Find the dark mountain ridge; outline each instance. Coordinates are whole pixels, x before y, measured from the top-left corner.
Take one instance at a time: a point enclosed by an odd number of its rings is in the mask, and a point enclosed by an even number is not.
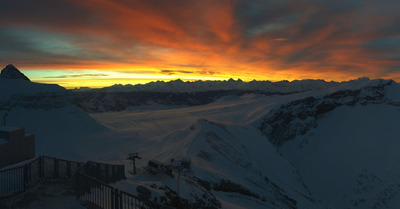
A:
[[[17,69],[14,65],[10,64],[9,64],[2,70],[0,74],[0,78],[7,79],[20,79],[28,81],[30,81],[31,80],[27,77]]]

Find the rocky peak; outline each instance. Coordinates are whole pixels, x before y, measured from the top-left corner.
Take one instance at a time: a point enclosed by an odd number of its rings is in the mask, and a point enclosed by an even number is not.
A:
[[[27,77],[16,68],[16,67],[11,64],[9,64],[2,70],[0,74],[0,78],[7,79],[22,79],[28,81],[30,81],[31,80]]]

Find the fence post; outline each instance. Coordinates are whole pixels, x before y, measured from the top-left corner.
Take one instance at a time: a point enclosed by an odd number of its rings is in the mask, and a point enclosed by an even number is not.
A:
[[[70,178],[71,178],[72,174],[71,173],[71,161],[67,161],[67,177]]]
[[[38,164],[39,170],[38,168],[39,172],[39,177],[41,180],[44,176],[44,167],[43,158],[41,155],[38,160]]]
[[[28,172],[29,169],[28,164],[25,164],[24,168],[23,166],[24,180],[24,191],[26,191],[28,186],[29,179]]]
[[[109,183],[109,165],[105,165],[105,182],[108,183]]]
[[[125,172],[125,166],[121,165],[120,167],[119,165],[119,177],[118,175],[119,179],[117,180],[126,179]]]
[[[85,164],[83,164],[84,172],[85,174],[91,176],[89,172],[89,163],[88,162]]]
[[[119,203],[119,209],[123,209],[124,208],[123,201],[123,197],[121,191],[119,191],[119,197],[118,195]]]
[[[112,187],[111,189],[111,208],[115,208],[115,198],[114,200],[115,196],[115,191]]]
[[[76,172],[75,177],[75,191],[77,199],[81,198],[80,197],[80,193],[81,195],[80,190],[80,186],[81,184],[79,176],[79,172]]]
[[[101,169],[100,164],[101,163],[96,163],[96,179],[99,180],[100,180],[101,175],[100,174]]]
[[[114,197],[115,201],[114,199],[115,205],[115,209],[120,209],[120,207],[119,203],[120,203],[119,199],[120,195],[119,196],[119,191],[116,187],[114,190],[115,190],[114,194],[115,196]]]
[[[54,178],[58,178],[59,176],[59,159],[55,158],[54,159]]]
[[[125,166],[122,165],[121,168],[122,166],[121,170],[122,168],[122,179],[127,179],[125,175]]]
[[[114,182],[115,180],[115,167],[116,166],[112,165],[112,172],[111,181]]]

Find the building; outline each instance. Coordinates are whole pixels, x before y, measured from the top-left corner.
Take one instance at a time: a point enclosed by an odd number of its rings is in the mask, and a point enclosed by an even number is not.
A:
[[[190,169],[191,167],[191,158],[187,156],[177,156],[175,157],[170,159],[170,163],[174,168],[185,169]]]
[[[26,135],[24,128],[11,127],[5,126],[0,126],[0,168],[20,162],[26,160],[30,159],[35,157],[35,139],[34,135]]]
[[[155,159],[148,161],[147,169],[150,173],[155,174],[161,173],[165,172],[165,168],[164,164],[157,160],[153,160]]]

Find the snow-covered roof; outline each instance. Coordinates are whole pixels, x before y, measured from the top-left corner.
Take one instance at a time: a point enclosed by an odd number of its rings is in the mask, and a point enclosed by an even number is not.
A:
[[[0,131],[3,132],[12,132],[20,129],[22,128],[16,127],[4,126],[0,126]]]
[[[148,161],[151,162],[161,165],[164,164],[158,160],[154,159]]]

